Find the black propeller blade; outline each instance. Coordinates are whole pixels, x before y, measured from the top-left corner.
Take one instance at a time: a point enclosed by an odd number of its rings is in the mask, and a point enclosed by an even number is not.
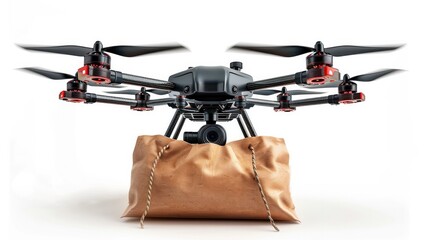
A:
[[[403,45],[380,46],[362,46],[342,45],[344,46],[339,46],[327,48],[325,48],[325,52],[334,56],[338,57],[352,55],[368,53],[376,52],[389,51],[395,50],[403,46]]]
[[[122,56],[129,57],[133,57],[153,53],[177,49],[188,49],[183,46],[179,44],[168,44],[170,45],[148,46],[134,46],[124,45],[114,46],[103,48],[101,46],[101,50]],[[72,45],[58,46],[35,46],[17,45],[20,47],[27,50],[36,51],[55,53],[62,54],[77,56],[84,56],[94,50],[98,50],[99,49],[85,47],[81,46]],[[101,44],[98,40],[94,45]]]
[[[238,44],[231,47],[230,49],[237,49],[253,51],[258,52],[271,54],[286,57],[292,57],[300,55],[309,52],[316,51],[316,48],[310,47],[293,45],[289,46],[258,46],[242,44]],[[344,45],[342,46],[331,47],[329,48],[324,48],[324,52],[338,57],[359,54],[375,52],[388,51],[394,50],[399,48],[404,45],[379,46],[360,46]]]
[[[187,49],[183,46],[178,44],[173,44],[175,45],[155,46],[115,46],[104,48],[102,49],[105,51],[116,54],[117,55],[128,57],[132,57],[154,53],[164,51],[179,49]]]
[[[313,48],[306,47],[302,46],[256,46],[240,44],[237,44],[230,48],[231,49],[235,49],[246,50],[264,53],[286,57],[292,57],[296,56],[313,51]]]
[[[51,71],[38,68],[28,67],[24,68],[20,68],[22,69],[30,72],[35,73],[53,80],[58,80],[73,79],[74,77],[74,76],[69,74]]]
[[[350,80],[357,81],[364,81],[366,82],[373,81],[389,74],[391,74],[397,72],[404,71],[400,69],[386,69],[384,70],[383,70],[371,73],[359,75],[354,77],[350,78]]]
[[[77,56],[84,56],[88,53],[92,51],[92,48],[85,47],[73,45],[57,46],[35,46],[17,45],[20,47],[27,50],[33,51],[37,51],[62,54]]]
[[[74,76],[69,74],[51,71],[38,68],[28,67],[24,68],[20,68],[23,70],[29,71],[29,72],[37,74],[53,80],[63,80],[72,79],[76,77]],[[125,86],[113,85],[104,85],[96,84],[91,82],[87,82],[87,85],[91,86],[100,87],[120,88],[122,88]]]
[[[129,89],[124,89],[126,90],[112,91],[105,91],[105,93],[114,94],[121,94],[134,95],[139,93],[143,91],[141,90]],[[143,90],[144,91],[153,93],[158,95],[162,95],[169,94],[170,92],[170,91],[155,89],[145,89],[147,90]]]
[[[261,95],[266,95],[266,96],[284,92],[285,91],[273,89],[268,89],[266,90],[259,90],[253,91],[254,94]],[[321,94],[325,92],[318,92],[302,90],[290,90],[285,92],[289,95],[295,95],[312,94]]]

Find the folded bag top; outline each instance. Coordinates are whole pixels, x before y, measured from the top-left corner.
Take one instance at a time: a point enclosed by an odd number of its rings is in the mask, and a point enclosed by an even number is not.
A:
[[[129,196],[129,204],[122,217],[141,217],[144,213],[149,217],[177,218],[258,219],[267,219],[267,210],[274,220],[298,222],[294,205],[292,201],[289,186],[290,179],[289,164],[289,155],[283,139],[265,136],[251,137],[228,143],[224,146],[209,143],[205,144],[190,144],[184,141],[176,140],[159,135],[153,136],[139,136],[137,140],[133,155],[133,163]],[[147,208],[149,199],[150,210]],[[252,160],[255,168],[253,169]]]

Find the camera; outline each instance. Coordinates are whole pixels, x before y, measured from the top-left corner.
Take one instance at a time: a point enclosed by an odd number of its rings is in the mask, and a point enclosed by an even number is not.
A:
[[[226,133],[225,129],[221,126],[217,124],[207,124],[200,128],[198,132],[184,132],[184,141],[185,141],[189,143],[200,143],[198,144],[207,143],[212,143],[220,145],[225,145],[227,140]]]

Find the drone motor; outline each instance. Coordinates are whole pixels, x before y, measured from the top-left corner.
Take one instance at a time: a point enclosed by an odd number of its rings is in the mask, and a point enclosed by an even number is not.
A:
[[[107,84],[111,83],[110,75],[110,71],[111,57],[107,54],[103,52],[103,46],[100,41],[96,41],[93,46],[93,50],[84,56],[84,66],[78,70],[78,79],[87,82],[92,82],[96,84]]]
[[[287,92],[286,87],[283,87],[281,93],[277,95],[277,101],[279,102],[279,106],[278,107],[274,107],[274,111],[279,112],[291,112],[296,110],[296,108],[290,106],[289,102],[292,100],[292,96]]]
[[[307,68],[307,78],[306,83],[310,85],[322,85],[329,82],[333,82],[338,79],[337,75],[339,75],[338,69],[332,67],[333,65],[333,55],[327,54],[324,50],[324,46],[322,42],[318,41],[315,45],[315,51],[307,56],[306,60]]]
[[[77,80],[74,79],[67,82],[67,91],[61,91],[59,95],[59,99],[70,102],[78,103],[85,102],[87,88],[87,84],[85,82]]]
[[[147,102],[150,98],[150,97],[149,93],[147,93],[145,88],[143,87],[142,87],[140,92],[139,92],[135,94],[135,98],[137,101],[137,105],[135,106],[130,106],[130,109],[137,111],[149,111],[153,110],[153,107],[151,107],[147,106]]]
[[[346,74],[343,77],[343,81],[338,87],[339,97],[338,95],[339,101],[337,102],[344,104],[349,104],[354,103],[361,102],[365,100],[365,95],[362,93],[358,93],[357,90],[357,84],[351,81],[349,76],[350,75]]]

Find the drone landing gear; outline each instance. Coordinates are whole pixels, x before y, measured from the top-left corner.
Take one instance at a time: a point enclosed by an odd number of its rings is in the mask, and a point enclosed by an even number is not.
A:
[[[226,144],[226,132],[224,128],[216,123],[217,119],[217,112],[213,110],[207,110],[204,114],[206,125],[201,128],[198,132],[184,132],[184,140],[191,143],[203,143],[210,142],[222,145]],[[166,131],[165,136],[170,138],[173,133],[173,139],[178,139],[180,133],[183,127],[186,117],[180,109],[176,109],[176,111]],[[236,119],[241,130],[245,138],[257,136],[256,132],[245,109],[239,109],[238,115]]]
[[[240,112],[241,113],[238,118],[239,124],[245,138],[249,136],[253,137],[257,136],[256,132],[245,109],[241,109]],[[244,120],[245,125],[247,128],[249,134],[248,135],[244,128],[243,122]],[[241,124],[240,122],[241,120]]]
[[[179,119],[180,119],[180,121],[175,133],[174,134],[173,139],[177,139],[183,126],[185,119],[182,115],[181,111],[178,109],[177,109],[174,114],[172,119],[164,135],[167,137],[171,137],[171,135],[173,132]]]
[[[237,121],[242,132],[244,137],[246,138],[249,137],[249,134],[247,130],[244,122],[240,114],[237,118]]]
[[[178,139],[178,137],[180,133],[186,119],[183,115],[181,115],[180,120],[177,127],[175,132],[173,136],[173,139]]]

